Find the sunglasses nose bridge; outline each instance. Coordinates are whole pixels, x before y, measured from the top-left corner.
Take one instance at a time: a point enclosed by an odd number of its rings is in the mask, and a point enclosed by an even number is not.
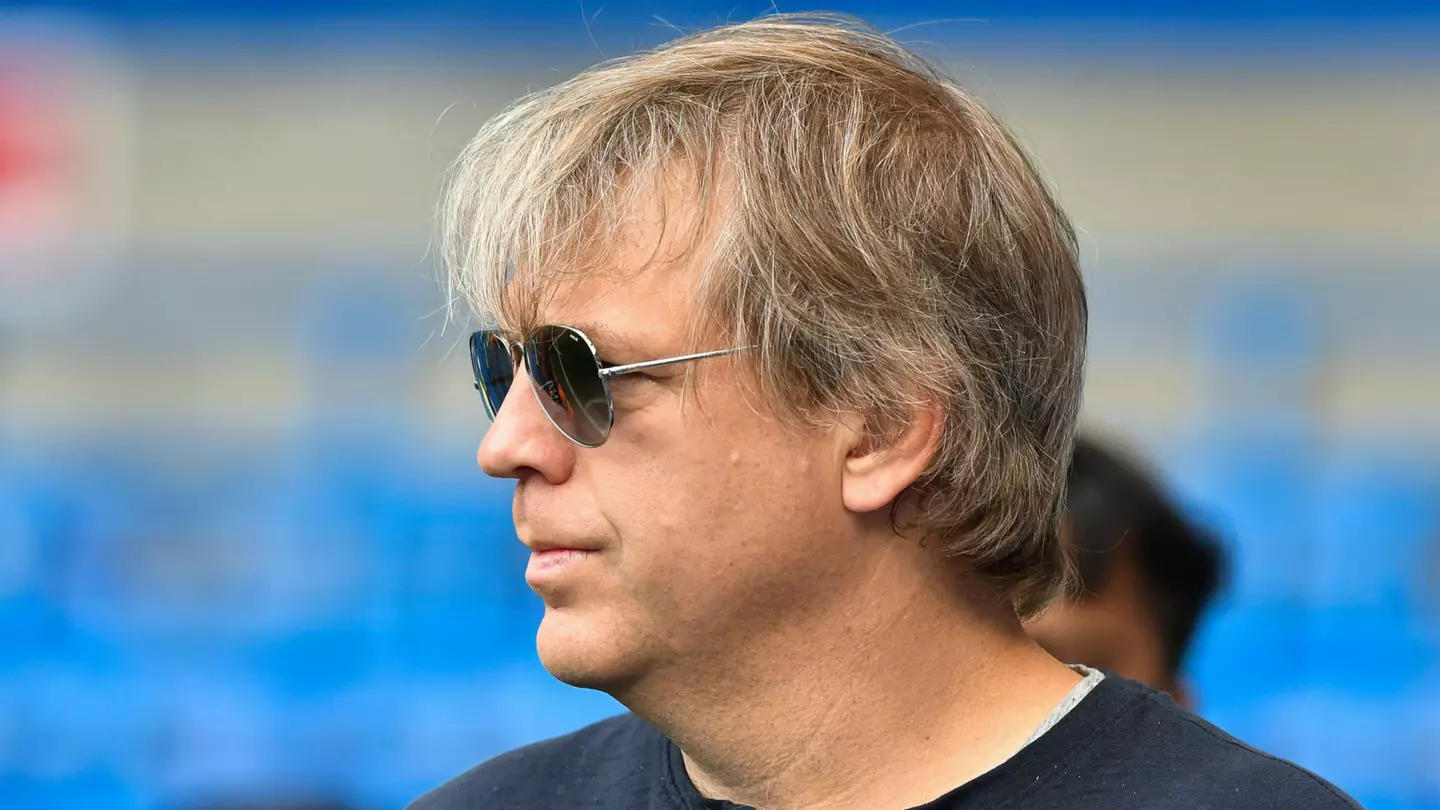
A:
[[[504,344],[509,353],[513,369],[515,374],[519,374],[523,370],[527,370],[525,364],[524,354],[519,343],[509,341],[505,339]]]

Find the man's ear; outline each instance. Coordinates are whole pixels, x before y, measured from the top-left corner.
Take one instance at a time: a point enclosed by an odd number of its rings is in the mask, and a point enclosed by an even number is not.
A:
[[[844,462],[842,496],[845,507],[853,513],[866,513],[886,508],[920,477],[929,466],[939,448],[945,412],[938,403],[931,403],[928,407],[917,409],[908,423],[897,432],[883,438],[874,436],[861,425],[855,425],[856,440],[850,447]]]

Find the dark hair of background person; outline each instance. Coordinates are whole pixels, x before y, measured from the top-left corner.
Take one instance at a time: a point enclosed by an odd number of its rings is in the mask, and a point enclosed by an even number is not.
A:
[[[1105,590],[1122,555],[1132,561],[1138,575],[1140,600],[1153,623],[1163,648],[1164,662],[1171,677],[1178,675],[1202,615],[1220,590],[1226,573],[1224,553],[1217,539],[1186,517],[1160,487],[1155,476],[1121,452],[1088,435],[1078,437],[1068,474],[1067,515],[1071,542],[1079,574],[1079,601]]]

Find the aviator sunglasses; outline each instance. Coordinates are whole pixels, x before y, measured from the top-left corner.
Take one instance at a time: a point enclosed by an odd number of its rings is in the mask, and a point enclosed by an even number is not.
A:
[[[518,343],[509,340],[495,330],[483,330],[472,333],[469,345],[476,387],[482,394],[487,414],[494,421],[513,383],[518,369],[523,361],[534,394],[551,423],[570,441],[585,448],[598,447],[606,441],[614,422],[615,412],[610,382],[613,378],[654,368],[725,355],[744,350],[740,347],[619,365],[607,365],[600,360],[593,343],[585,334],[572,327],[550,325],[540,327]]]

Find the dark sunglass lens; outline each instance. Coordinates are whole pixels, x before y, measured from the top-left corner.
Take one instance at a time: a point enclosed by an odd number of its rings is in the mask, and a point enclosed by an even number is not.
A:
[[[515,371],[511,350],[504,340],[494,333],[478,332],[472,335],[470,344],[472,364],[476,379],[477,386],[482,392],[487,412],[492,419],[496,416],[514,381]]]
[[[600,445],[608,435],[612,420],[612,413],[607,388],[600,374],[599,362],[585,336],[567,327],[550,326],[541,328],[526,344],[527,363],[539,400],[554,424],[568,437],[580,444],[592,447]]]

